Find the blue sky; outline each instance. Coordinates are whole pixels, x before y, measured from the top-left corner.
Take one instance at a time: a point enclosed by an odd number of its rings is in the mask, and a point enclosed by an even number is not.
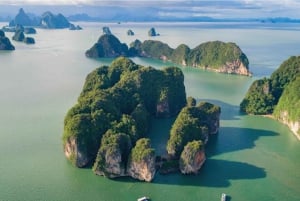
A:
[[[20,6],[25,5],[72,5],[76,6],[93,5],[105,6],[106,5],[114,6],[115,5],[131,7],[138,6],[145,6],[161,8],[160,16],[183,16],[187,17],[194,16],[205,16],[219,18],[227,17],[228,18],[232,17],[235,18],[245,18],[268,17],[281,17],[300,18],[300,0],[220,0],[216,1],[210,0],[178,0],[172,1],[168,0],[162,1],[150,1],[136,0],[134,1],[124,0],[104,1],[98,0],[1,0],[0,4]]]

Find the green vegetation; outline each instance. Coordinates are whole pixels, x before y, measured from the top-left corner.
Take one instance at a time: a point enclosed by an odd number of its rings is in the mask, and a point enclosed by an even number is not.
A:
[[[284,90],[282,95],[276,107],[275,106],[274,114],[275,118],[280,119],[286,118],[287,122],[294,121],[292,122],[300,121],[300,77],[299,75],[297,78],[288,85],[286,87]],[[285,117],[284,113],[288,113]]]
[[[240,105],[241,110],[249,114],[260,114],[258,115],[265,114],[271,114],[274,108],[274,97],[270,91],[270,80],[265,78],[263,79],[254,81],[247,93],[246,96],[243,100]]]
[[[130,44],[129,50],[126,44],[121,44],[117,38],[111,34],[106,34],[101,36],[96,44],[86,52],[86,56],[95,58],[100,57],[106,57],[129,56],[133,57],[137,56],[168,60],[175,63],[186,66],[190,66],[208,69],[213,69],[219,72],[248,75],[252,74],[248,70],[249,62],[246,56],[235,43],[226,43],[219,41],[212,41],[201,44],[194,49],[190,49],[187,45],[183,44],[179,45],[176,49],[169,47],[169,45],[160,41],[152,40],[146,40],[143,42],[136,40]]]
[[[78,103],[69,110],[65,118],[65,122],[63,138],[64,146],[72,144],[72,140],[75,140],[74,150],[80,153],[80,157],[85,158],[87,162],[95,162],[94,167],[94,171],[110,172],[106,170],[109,166],[106,160],[109,154],[115,154],[121,156],[120,166],[126,167],[129,152],[131,145],[135,145],[138,139],[142,138],[147,134],[150,123],[150,115],[155,115],[160,117],[157,112],[157,106],[161,100],[161,95],[164,94],[164,98],[167,103],[168,107],[163,113],[167,111],[169,115],[176,115],[186,103],[186,98],[183,75],[180,69],[173,67],[166,68],[160,71],[150,67],[147,68],[137,65],[130,60],[123,57],[120,57],[112,62],[111,66],[103,66],[95,70],[88,75],[82,91],[78,99]],[[76,153],[71,153],[73,159],[72,164],[78,165],[77,161],[79,157]],[[122,142],[121,144],[116,142]]]
[[[183,150],[185,145],[189,142],[196,140],[200,140],[206,142],[209,134],[214,133],[217,128],[214,127],[220,125],[215,123],[219,121],[220,107],[206,102],[201,102],[196,106],[188,106],[182,109],[175,121],[171,129],[170,133],[170,137],[167,144],[167,153],[178,159]]]
[[[149,57],[159,59],[163,59],[163,57],[168,58],[170,58],[172,54],[173,50],[173,49],[168,46],[168,44],[153,40],[146,40],[142,43],[138,40],[137,40],[130,44],[130,47],[135,48],[135,50],[139,55],[140,56],[145,57]]]
[[[127,56],[128,52],[128,48],[126,44],[120,42],[118,38],[117,38],[112,34],[104,34],[98,39],[97,43],[94,44],[93,47],[86,51],[86,53],[85,53],[87,57],[97,58],[100,57],[110,57]]]
[[[191,50],[191,51],[188,57],[187,64],[187,65],[192,66],[197,66],[213,68],[218,68],[228,62],[241,61],[247,68],[249,64],[249,62],[246,56],[241,50],[235,43],[226,43],[219,41],[213,41],[211,42],[207,42],[202,44]]]
[[[187,61],[191,50],[190,49],[187,45],[183,44],[179,45],[172,53],[171,60],[175,63],[183,65],[187,65]]]
[[[272,114],[274,109],[276,106],[283,92],[288,85],[298,77],[300,76],[300,57],[293,56],[281,64],[279,68],[274,72],[272,74],[270,78],[264,78],[260,80],[256,80],[251,86],[248,91],[245,97],[242,101],[240,105],[241,111],[251,114]]]
[[[196,106],[196,99],[192,97],[188,97],[187,100],[187,105],[188,107],[192,107]]]
[[[149,157],[153,157],[155,156],[155,152],[153,148],[151,148],[151,144],[150,139],[146,138],[142,138],[137,141],[135,146],[131,151],[130,157],[133,162],[139,162],[147,160]]]
[[[183,167],[187,165],[193,166],[194,161],[197,159],[196,156],[198,153],[203,151],[204,149],[204,145],[202,141],[200,140],[196,141],[196,140],[189,142],[185,145],[184,149],[181,154],[180,157],[179,163],[180,167],[180,169],[184,169]]]

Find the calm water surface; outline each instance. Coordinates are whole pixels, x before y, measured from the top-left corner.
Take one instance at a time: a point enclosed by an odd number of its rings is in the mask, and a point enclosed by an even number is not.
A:
[[[171,24],[164,23],[146,24],[133,23],[109,24],[112,32],[128,44],[137,38],[141,40],[149,39],[146,32],[154,25],[161,35],[155,39],[164,41],[174,48],[183,42],[192,48],[203,42],[210,40],[218,40],[236,42],[249,58],[251,71],[255,74],[252,78],[220,74],[189,68],[182,68],[185,75],[185,83],[187,94],[199,100],[208,100],[222,107],[220,134],[211,139],[207,147],[208,160],[197,176],[172,175],[164,176],[157,175],[152,183],[144,183],[129,179],[110,180],[102,177],[95,176],[90,169],[76,169],[64,158],[62,144],[63,120],[67,110],[75,103],[83,85],[86,75],[101,64],[109,64],[111,60],[95,60],[86,58],[83,53],[93,45],[100,35],[103,24],[95,23],[82,23],[84,30],[80,31],[58,30],[39,30],[35,36],[36,44],[31,46],[12,41],[17,51],[0,53],[0,201],[38,200],[55,201],[61,200],[90,201],[131,201],[145,195],[151,197],[153,201],[188,201],[199,200],[208,201],[219,200],[222,192],[227,193],[232,201],[281,200],[298,201],[300,196],[300,159],[300,144],[286,127],[273,120],[261,117],[240,115],[238,106],[252,81],[263,76],[268,76],[287,58],[292,55],[300,55],[300,39],[298,26],[264,26],[233,24],[185,24],[181,23]],[[158,153],[163,153],[169,130],[174,119],[155,120],[150,134],[154,146]],[[135,62],[148,66],[154,66],[158,68],[173,64],[149,59],[133,58]],[[126,36],[126,31],[130,28],[137,34],[133,37]]]

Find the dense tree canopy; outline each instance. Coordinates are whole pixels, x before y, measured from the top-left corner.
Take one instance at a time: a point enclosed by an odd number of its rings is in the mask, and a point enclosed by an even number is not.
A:
[[[196,140],[200,140],[206,142],[210,133],[214,133],[214,128],[215,123],[219,121],[220,107],[206,102],[201,102],[196,106],[188,106],[183,108],[177,117],[171,129],[170,133],[170,137],[167,144],[167,152],[171,155],[178,158],[182,152],[185,145],[189,142]]]
[[[240,105],[241,111],[251,114],[271,114],[276,106],[283,92],[288,85],[298,77],[300,76],[300,56],[296,57],[294,56],[283,62],[277,70],[273,72],[270,78],[265,78],[258,80],[254,81],[250,87],[245,97],[242,101]]]
[[[278,103],[275,108],[274,112],[274,116],[279,119],[287,118],[286,119],[287,121],[300,122],[300,76],[297,77],[297,78],[288,85],[286,87],[283,92],[282,96],[280,98]]]
[[[112,62],[111,66],[103,66],[95,70],[88,75],[82,91],[78,99],[78,103],[69,110],[65,118],[65,124],[63,138],[65,147],[75,139],[77,152],[82,156],[87,157],[89,162],[94,161],[97,155],[96,162],[93,167],[97,171],[107,172],[107,153],[114,153],[121,156],[120,166],[126,167],[129,151],[134,144],[141,138],[145,136],[148,131],[150,123],[150,115],[157,115],[157,105],[161,104],[162,98],[168,107],[163,111],[173,115],[177,114],[186,104],[186,98],[183,75],[180,69],[173,67],[166,68],[162,70],[157,70],[150,67],[144,67],[137,65],[130,60],[123,57],[120,57]],[[70,160],[76,165],[76,153],[73,153],[74,157]],[[115,144],[120,141],[124,145]]]
[[[235,43],[226,43],[219,41],[212,41],[201,44],[191,50],[187,45],[183,44],[179,45],[176,49],[169,47],[169,45],[163,42],[155,40],[146,40],[142,42],[137,40],[131,43],[129,49],[126,44],[122,44],[113,34],[104,34],[99,39],[95,45],[86,52],[86,56],[95,58],[99,57],[136,56],[153,58],[167,60],[180,65],[198,67],[208,69],[212,69],[219,72],[233,73],[238,74],[250,75],[249,69],[249,62],[247,57]],[[239,68],[243,68],[243,70],[239,70]]]

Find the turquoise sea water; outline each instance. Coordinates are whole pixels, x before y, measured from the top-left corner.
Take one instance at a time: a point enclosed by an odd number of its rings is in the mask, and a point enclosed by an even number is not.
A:
[[[145,195],[151,197],[153,201],[185,201],[200,200],[207,201],[220,200],[221,193],[227,193],[232,201],[281,200],[298,201],[300,196],[300,159],[300,144],[287,127],[273,120],[263,117],[240,115],[238,106],[252,81],[257,78],[270,75],[284,60],[293,55],[300,55],[300,29],[294,25],[260,25],[192,23],[156,23],[152,24],[130,23],[115,24],[81,23],[84,30],[80,31],[38,29],[38,34],[34,36],[36,44],[30,46],[12,41],[17,51],[0,53],[0,201],[38,200],[55,201],[95,201],[131,201]],[[141,40],[149,39],[146,32],[153,25],[161,35],[155,39],[167,42],[173,49],[182,42],[192,47],[209,40],[218,40],[236,42],[250,59],[250,68],[254,75],[253,78],[214,73],[191,68],[182,68],[185,76],[185,83],[187,94],[199,100],[208,100],[222,107],[220,134],[211,139],[207,147],[207,161],[197,176],[185,176],[177,174],[162,176],[157,174],[152,183],[145,183],[126,178],[111,180],[94,175],[90,169],[79,169],[72,166],[64,157],[62,143],[63,119],[68,109],[75,103],[83,85],[86,75],[99,65],[111,63],[109,59],[97,60],[85,58],[84,51],[91,47],[101,34],[101,26],[108,25],[121,41],[129,43],[137,38]],[[169,130],[174,119],[154,120],[150,136],[158,153],[163,153]],[[172,64],[150,59],[132,58],[135,62],[160,68]],[[137,34],[133,37],[126,36],[126,31],[130,28]]]

